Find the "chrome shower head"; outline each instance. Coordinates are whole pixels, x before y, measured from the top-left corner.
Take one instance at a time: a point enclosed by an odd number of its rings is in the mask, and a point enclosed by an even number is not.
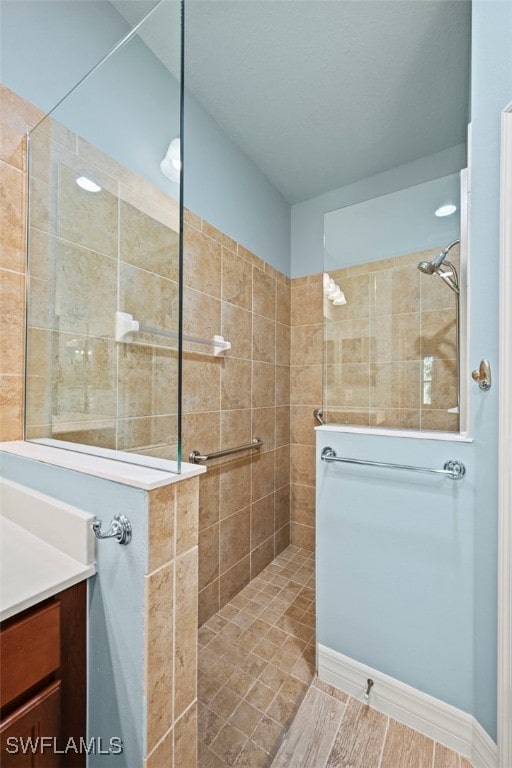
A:
[[[416,268],[423,273],[429,275],[438,274],[449,286],[455,293],[459,293],[457,273],[454,266],[449,262],[445,261],[450,250],[456,245],[460,243],[459,239],[453,241],[440,252],[435,258],[430,261],[420,261]],[[449,266],[451,272],[447,273],[443,272],[441,266]]]
[[[429,275],[433,274],[437,270],[434,266],[432,261],[422,261],[417,265],[417,269],[423,273]]]

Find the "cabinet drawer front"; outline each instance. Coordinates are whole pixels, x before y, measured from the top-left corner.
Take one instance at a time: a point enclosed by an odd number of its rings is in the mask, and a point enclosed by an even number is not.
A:
[[[42,608],[36,609],[3,628],[0,634],[0,656],[2,660],[2,674],[0,684],[0,706],[4,706],[60,667],[60,602],[54,601]]]
[[[60,682],[56,681],[50,685],[12,713],[8,718],[0,723],[0,762],[3,768],[59,768],[61,764],[60,755],[58,751],[60,731],[60,705],[61,699]]]

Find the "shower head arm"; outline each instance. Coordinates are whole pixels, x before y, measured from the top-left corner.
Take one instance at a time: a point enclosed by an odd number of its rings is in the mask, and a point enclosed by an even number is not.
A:
[[[447,255],[449,252],[455,245],[460,244],[460,239],[455,239],[444,248],[443,253],[445,253]]]
[[[460,239],[456,239],[451,242],[440,252],[436,258],[431,261],[432,266],[435,272],[442,264],[447,263],[446,258],[451,249],[456,245],[460,243]]]

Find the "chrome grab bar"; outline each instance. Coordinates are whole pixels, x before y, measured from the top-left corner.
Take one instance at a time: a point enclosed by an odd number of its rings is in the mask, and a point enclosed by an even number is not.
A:
[[[341,457],[337,456],[335,450],[331,447],[325,447],[321,454],[321,460],[328,462],[338,462],[358,465],[392,469],[406,470],[416,472],[443,475],[453,480],[458,480],[464,477],[466,470],[464,464],[457,460],[450,460],[444,463],[444,469],[435,469],[383,462],[379,462]]]
[[[215,459],[234,454],[245,450],[258,448],[263,445],[263,441],[256,436],[250,443],[235,447],[218,451],[208,454],[200,454],[200,452],[196,450],[192,451],[189,455],[189,461],[192,463],[198,463],[207,461],[213,459]]]

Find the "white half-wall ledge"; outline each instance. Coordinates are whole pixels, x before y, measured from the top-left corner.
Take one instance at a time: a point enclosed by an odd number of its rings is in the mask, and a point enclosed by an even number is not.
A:
[[[338,432],[354,434],[369,435],[403,438],[429,440],[453,442],[463,442],[472,443],[473,439],[464,433],[450,432],[442,432],[423,430],[408,430],[388,428],[366,427],[360,427],[333,423],[315,427],[315,431],[326,432]]]
[[[205,472],[207,468],[185,462],[181,462],[181,472],[177,473],[177,466],[175,462],[90,446],[83,446],[63,441],[52,441],[48,440],[44,443],[33,441],[17,441],[0,443],[0,453],[10,454],[75,471],[145,490],[150,490],[187,479]]]

